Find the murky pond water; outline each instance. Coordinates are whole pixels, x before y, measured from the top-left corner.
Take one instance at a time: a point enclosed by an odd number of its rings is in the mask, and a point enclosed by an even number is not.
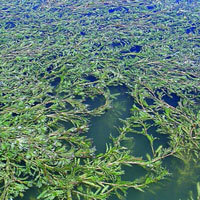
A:
[[[150,185],[150,187],[144,192],[137,191],[133,189],[129,189],[127,195],[126,200],[134,200],[132,199],[141,200],[189,200],[192,195],[197,195],[197,191],[196,184],[200,179],[200,175],[199,173],[200,167],[194,163],[190,162],[186,163],[176,158],[172,157],[168,157],[163,161],[165,166],[169,171],[172,174],[164,180],[158,183]],[[97,153],[105,152],[106,147],[106,143],[111,142],[110,135],[114,136],[118,136],[118,128],[124,124],[120,123],[120,119],[127,119],[130,115],[130,110],[134,102],[132,98],[127,94],[127,90],[122,87],[113,87],[110,92],[118,94],[116,99],[113,101],[112,105],[113,107],[104,114],[91,120],[91,126],[87,136],[92,139],[93,143],[97,150]],[[148,140],[144,135],[136,134],[126,134],[130,139],[123,144],[131,151],[133,155],[139,157],[145,157],[147,153],[151,154],[151,148]],[[145,175],[146,171],[141,167],[137,166],[131,167],[124,167],[125,174],[122,176],[123,180],[133,180],[140,177]],[[157,138],[155,144],[158,148],[159,144],[167,148],[169,140],[167,135],[162,135],[156,132],[156,127],[152,127],[149,131],[149,135],[150,134]],[[168,98],[168,102],[172,104],[176,104],[176,100]],[[111,197],[110,200],[118,199],[116,197]]]
[[[105,152],[106,148],[106,142],[107,144],[111,142],[110,138],[111,134],[114,138],[118,135],[118,131],[117,128],[119,128],[122,123],[119,119],[125,119],[130,116],[130,110],[133,102],[131,97],[127,94],[127,89],[126,89],[122,87],[113,87],[109,89],[111,90],[111,94],[116,95],[115,98],[112,103],[112,108],[106,111],[106,113],[99,117],[96,117],[91,120],[91,126],[87,135],[90,138],[92,138],[93,142],[96,147],[97,151],[97,153]]]

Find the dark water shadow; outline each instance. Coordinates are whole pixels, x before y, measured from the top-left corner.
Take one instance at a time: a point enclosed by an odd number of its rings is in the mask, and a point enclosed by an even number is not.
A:
[[[40,193],[41,192],[40,189],[39,189],[35,187],[32,187],[26,191],[23,196],[24,197],[18,197],[14,199],[16,200],[37,200],[37,197]]]
[[[104,105],[106,101],[105,97],[102,95],[98,95],[94,97],[94,99],[88,97],[88,99],[87,97],[83,103],[87,105],[88,105],[88,110],[92,110]]]
[[[54,80],[50,82],[50,84],[52,87],[56,87],[60,84],[61,80],[61,78],[60,77],[56,77],[55,79],[54,77]]]
[[[94,82],[98,80],[99,79],[95,76],[90,74],[91,75],[85,75],[84,77],[86,80],[90,82]]]
[[[155,92],[155,96],[158,98],[159,95],[157,94],[161,93],[163,94],[161,99],[165,102],[171,106],[176,107],[177,107],[180,100],[181,99],[180,96],[179,96],[175,93],[168,93],[166,89],[164,88],[162,89],[157,89]]]

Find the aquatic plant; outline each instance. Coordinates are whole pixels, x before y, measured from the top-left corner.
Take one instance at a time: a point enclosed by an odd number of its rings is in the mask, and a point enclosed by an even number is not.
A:
[[[165,178],[169,173],[162,163],[164,158],[173,156],[187,163],[191,161],[198,165],[200,148],[199,143],[200,118],[199,105],[199,93],[200,89],[199,80],[199,10],[200,6],[198,1],[152,1],[148,0],[132,1],[61,1],[7,1],[3,0],[0,5],[1,13],[0,80],[0,199],[5,200],[22,198],[30,188],[35,187],[41,189],[37,195],[37,199],[51,200],[56,199],[107,199],[112,195],[116,195],[119,199],[124,197],[129,188],[144,191],[148,186]],[[123,126],[119,128],[119,135],[111,138],[113,143],[106,144],[106,152],[97,154],[91,140],[86,137],[92,117],[102,115],[112,107],[115,96],[109,90],[109,86],[122,86],[127,88],[127,93],[133,98],[133,105],[131,111],[131,116],[123,121]],[[123,145],[128,133],[144,135],[148,140],[151,150],[145,157],[138,157]],[[124,181],[121,176],[125,173],[122,166],[135,166],[140,166],[146,170],[146,175],[129,181]],[[152,125],[156,127],[158,133],[168,135],[169,140],[166,146],[156,144],[156,138],[148,132]],[[91,110],[85,102],[87,98],[93,99],[99,95],[105,100],[103,104]]]

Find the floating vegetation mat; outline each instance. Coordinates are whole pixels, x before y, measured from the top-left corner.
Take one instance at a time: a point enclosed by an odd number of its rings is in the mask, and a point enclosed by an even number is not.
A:
[[[178,170],[182,177],[178,178],[177,183],[189,181],[192,176],[196,190],[191,192],[188,188],[188,199],[200,199],[199,169],[200,163],[200,57],[200,2],[196,0],[90,0],[1,0],[0,7],[0,159],[0,200],[35,199],[47,200],[106,199],[110,198],[121,199],[126,198],[127,191],[132,188],[144,193],[148,188],[169,179],[171,175],[170,168],[175,168],[176,164],[169,167],[165,165],[165,159],[175,159],[185,165]],[[116,131],[110,134],[103,145],[104,132],[95,131],[93,124],[97,118],[105,115],[101,125],[107,127],[116,126]],[[92,138],[101,140],[101,136],[96,134],[102,134],[103,149],[99,150]],[[132,146],[146,145],[147,152],[141,152]],[[126,174],[127,169],[132,171],[127,179]],[[142,172],[140,177],[137,168]],[[144,138],[144,143],[139,138]]]

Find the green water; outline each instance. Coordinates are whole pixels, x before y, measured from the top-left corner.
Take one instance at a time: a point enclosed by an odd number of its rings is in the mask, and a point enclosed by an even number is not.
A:
[[[173,157],[168,157],[163,161],[163,165],[168,169],[171,175],[164,180],[158,183],[152,185],[144,192],[137,191],[133,189],[128,189],[126,200],[189,200],[191,194],[197,195],[196,187],[196,183],[200,180],[200,175],[198,172],[200,166],[197,166],[193,163],[183,163],[183,161]],[[120,119],[124,120],[130,116],[130,110],[133,104],[133,99],[127,94],[127,90],[121,87],[114,87],[111,89],[111,93],[118,94],[116,99],[112,103],[113,107],[100,117],[93,118],[91,121],[91,126],[87,136],[92,139],[93,143],[97,149],[97,153],[105,152],[106,148],[106,143],[111,142],[110,135],[117,136],[118,132],[117,128],[122,127],[123,124]],[[146,153],[151,154],[151,148],[147,139],[144,135],[136,134],[132,134],[130,133],[126,135],[131,139],[123,143],[131,151],[134,156],[141,157],[145,158]],[[124,169],[124,174],[122,177],[123,180],[127,180],[131,181],[145,175],[146,171],[141,167],[137,166],[129,167],[125,166]],[[162,145],[167,148],[169,140],[167,135],[162,135],[157,133],[155,127],[150,129],[149,133],[158,139],[155,141],[155,146]],[[110,200],[118,199],[116,197],[111,197]],[[95,105],[95,102],[92,103]]]
[[[111,142],[110,138],[111,134],[114,137],[118,135],[118,131],[117,128],[119,128],[122,123],[119,119],[125,119],[130,116],[130,110],[132,106],[133,99],[127,94],[127,90],[122,87],[116,88],[118,87],[112,87],[111,90],[111,94],[117,95],[115,97],[115,98],[112,103],[112,108],[106,111],[106,113],[99,117],[96,117],[91,120],[91,126],[89,131],[87,134],[88,137],[92,139],[96,147],[97,151],[97,153],[105,152],[106,148],[106,143],[107,143]],[[96,104],[95,100],[92,104]]]

